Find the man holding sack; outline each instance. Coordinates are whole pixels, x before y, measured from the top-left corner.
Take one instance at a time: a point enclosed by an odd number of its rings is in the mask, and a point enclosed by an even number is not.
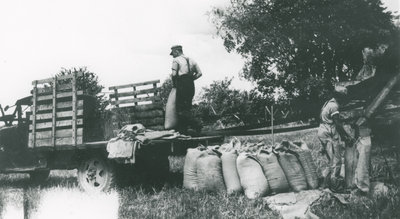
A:
[[[172,76],[173,86],[176,90],[176,98],[175,102],[177,121],[167,124],[167,120],[171,122],[171,118],[166,118],[165,129],[174,128],[183,134],[188,134],[188,129],[190,125],[192,128],[199,129],[199,127],[194,120],[191,114],[192,102],[195,92],[194,80],[196,80],[202,76],[202,73],[197,63],[192,59],[188,57],[183,54],[182,46],[176,45],[171,47],[171,51],[170,55],[173,56],[172,69],[171,78]],[[168,102],[166,116],[173,115],[168,112]],[[171,98],[171,94],[170,96],[168,101],[169,103]]]

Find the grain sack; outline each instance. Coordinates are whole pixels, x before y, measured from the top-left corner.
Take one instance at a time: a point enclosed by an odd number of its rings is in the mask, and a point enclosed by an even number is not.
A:
[[[207,150],[206,152],[201,154],[198,158],[196,162],[197,174],[198,190],[214,191],[225,191],[225,186],[223,177],[222,172],[222,163],[220,158],[216,151],[212,150]]]
[[[261,164],[263,168],[264,173],[268,181],[270,187],[273,193],[279,193],[289,191],[290,187],[286,178],[285,174],[282,169],[275,154],[271,151],[261,150],[259,154],[257,154],[257,157]]]
[[[178,121],[177,113],[176,108],[176,88],[172,88],[168,98],[166,106],[165,115],[164,128],[167,129],[171,129],[176,128]]]
[[[314,189],[318,188],[318,180],[317,169],[311,154],[311,150],[308,147],[304,142],[299,142],[299,144],[292,144],[296,147],[298,148],[294,148],[294,152],[298,155],[298,159],[304,171],[307,183],[309,189]]]
[[[233,151],[223,152],[221,157],[223,174],[225,184],[227,191],[228,194],[238,193],[242,191],[242,186],[241,188],[240,180],[237,169],[236,165],[236,161],[238,156],[236,150],[231,150]]]
[[[183,187],[188,189],[192,189],[196,190],[198,188],[198,184],[196,166],[196,162],[199,157],[204,153],[206,153],[204,147],[199,147],[193,149],[191,148],[187,149],[187,153],[185,159],[184,165],[183,182]]]
[[[237,159],[237,168],[240,180],[241,185],[244,191],[247,198],[252,199],[264,196],[269,192],[269,185],[267,180],[264,175],[263,170],[258,160],[254,157],[250,155],[245,153],[241,153]]]
[[[279,152],[278,155],[278,160],[284,172],[290,186],[296,192],[307,189],[307,183],[304,171],[297,157],[293,154],[286,152]]]

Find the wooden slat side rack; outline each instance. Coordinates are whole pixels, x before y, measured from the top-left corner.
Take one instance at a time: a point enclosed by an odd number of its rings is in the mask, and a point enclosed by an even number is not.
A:
[[[81,73],[73,74],[41,80],[33,81],[33,88],[32,103],[29,130],[29,135],[28,148],[34,148],[45,147],[58,148],[64,146],[73,146],[75,147],[83,144],[83,117],[84,113],[83,108],[83,101],[81,97],[83,95],[83,91],[77,89],[77,78],[83,76],[82,72]]]
[[[142,123],[147,129],[158,130],[163,130],[164,120],[164,111],[160,96],[160,88],[158,85],[161,80],[154,80],[143,82],[109,87],[109,90],[113,92],[110,96],[110,102],[114,107],[112,111],[118,115],[122,115],[125,119],[124,124],[120,124],[117,126],[121,126],[125,124]],[[122,122],[120,118],[118,122]]]

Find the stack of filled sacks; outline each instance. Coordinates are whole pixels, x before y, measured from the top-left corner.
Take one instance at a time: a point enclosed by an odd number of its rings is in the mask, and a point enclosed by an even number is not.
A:
[[[242,144],[236,140],[229,143],[219,146],[206,147],[202,146],[194,149],[188,149],[185,161],[184,170],[184,179],[183,186],[188,189],[214,191],[225,191],[229,194],[237,193],[244,191],[245,195],[251,199],[265,196],[269,194],[274,194],[291,191],[297,192],[303,190],[310,189],[314,189],[318,187],[318,181],[315,164],[312,159],[310,150],[304,142],[296,144],[289,142],[282,142],[282,144],[275,148],[268,147],[263,144]]]
[[[220,153],[216,150],[202,146],[193,149],[189,148],[186,155],[184,167],[184,173],[183,186],[186,188],[196,190],[219,191],[225,190],[225,186],[223,177],[222,172],[222,162],[220,157]]]
[[[280,157],[279,162],[287,177],[291,177],[293,180],[287,180],[294,182],[291,184],[293,191],[298,191],[307,189],[314,189],[318,188],[318,180],[317,169],[312,157],[311,151],[305,143],[306,142],[297,142],[293,143],[288,141],[284,141],[275,149]],[[293,183],[296,184],[292,186]]]

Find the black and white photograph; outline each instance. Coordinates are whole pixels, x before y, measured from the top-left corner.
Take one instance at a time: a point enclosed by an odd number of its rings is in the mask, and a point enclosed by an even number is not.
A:
[[[0,0],[0,170],[0,219],[124,219],[161,218],[165,219],[254,218],[313,219],[336,218],[400,218],[400,2],[395,0],[70,0]]]

